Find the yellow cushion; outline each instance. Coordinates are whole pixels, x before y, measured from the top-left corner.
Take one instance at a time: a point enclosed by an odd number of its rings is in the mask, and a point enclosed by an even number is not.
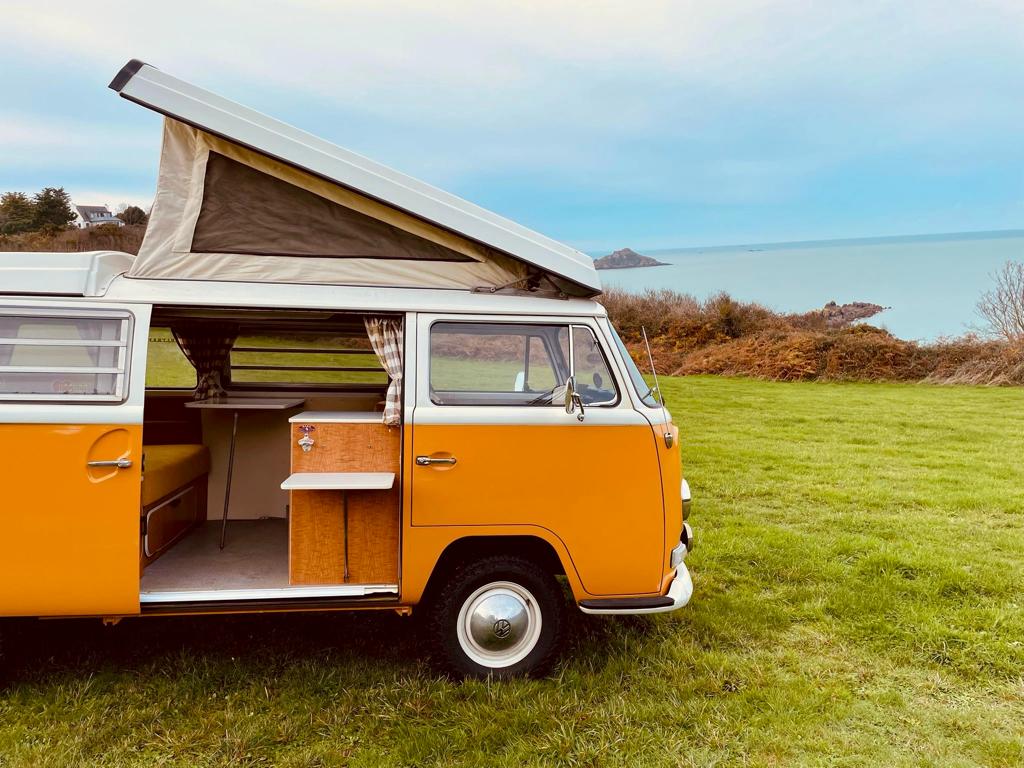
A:
[[[195,444],[172,444],[143,446],[143,462],[142,505],[146,506],[168,495],[208,472],[210,468],[209,450],[203,445]]]

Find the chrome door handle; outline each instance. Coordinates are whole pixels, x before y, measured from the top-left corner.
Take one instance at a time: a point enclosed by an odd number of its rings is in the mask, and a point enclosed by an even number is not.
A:
[[[132,464],[132,460],[125,458],[114,460],[107,460],[91,461],[87,462],[87,467],[115,467],[121,469],[131,468]]]
[[[458,460],[454,457],[440,457],[438,458],[426,456],[417,456],[415,461],[418,466],[427,466],[435,464],[440,464],[455,465]]]

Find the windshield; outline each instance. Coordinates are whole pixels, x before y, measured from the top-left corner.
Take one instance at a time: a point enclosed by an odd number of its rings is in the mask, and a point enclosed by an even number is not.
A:
[[[609,323],[615,343],[621,354],[625,364],[627,372],[635,390],[643,403],[650,407],[659,407],[659,403],[653,394],[654,390],[643,377],[615,328]]]

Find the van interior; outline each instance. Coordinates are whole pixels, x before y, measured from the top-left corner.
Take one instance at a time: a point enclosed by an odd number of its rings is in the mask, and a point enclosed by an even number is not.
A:
[[[156,306],[150,330],[143,432],[143,457],[140,520],[140,599],[144,608],[213,601],[386,597],[398,594],[401,429],[384,423],[385,398],[390,378],[385,368],[387,356],[376,352],[368,328],[375,323],[389,323],[400,343],[402,316],[307,311],[207,309]]]

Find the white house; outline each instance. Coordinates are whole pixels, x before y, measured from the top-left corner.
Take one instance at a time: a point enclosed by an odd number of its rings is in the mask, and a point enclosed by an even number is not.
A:
[[[113,215],[107,206],[95,206],[75,205],[76,217],[74,223],[76,227],[83,229],[97,226],[105,224],[112,224],[116,226],[123,226],[125,222]]]

